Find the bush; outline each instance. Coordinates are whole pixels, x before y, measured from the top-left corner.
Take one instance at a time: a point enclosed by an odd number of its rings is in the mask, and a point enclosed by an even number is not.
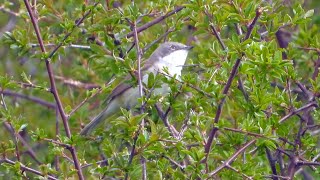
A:
[[[320,114],[318,110],[320,53],[319,14],[319,3],[315,1],[252,1],[248,0],[220,1],[201,0],[179,1],[105,1],[101,2],[77,1],[25,1],[20,3],[16,1],[1,1],[0,68],[1,111],[0,116],[3,126],[0,136],[1,146],[0,170],[2,178],[87,179],[260,179],[308,179],[319,175],[319,138]],[[136,109],[123,109],[116,115],[111,117],[89,136],[78,135],[82,128],[104,109],[107,96],[129,74],[135,77],[140,59],[145,60],[164,41],[173,41],[195,46],[188,57],[180,79],[169,77],[164,73],[149,76],[148,83],[143,84],[145,94],[140,99]],[[172,90],[167,96],[153,95],[153,89],[167,83]],[[129,78],[125,81],[133,86],[138,85],[138,78]]]

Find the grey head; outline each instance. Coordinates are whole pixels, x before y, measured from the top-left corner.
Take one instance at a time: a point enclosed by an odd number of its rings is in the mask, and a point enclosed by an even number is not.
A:
[[[175,42],[164,42],[166,43],[162,43],[153,53],[150,57],[150,59],[157,59],[162,58],[169,55],[175,51],[184,50],[188,51],[194,47],[192,46],[188,46],[181,43]]]

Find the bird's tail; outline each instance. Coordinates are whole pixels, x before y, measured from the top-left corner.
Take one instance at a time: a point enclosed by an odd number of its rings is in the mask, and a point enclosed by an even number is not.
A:
[[[116,111],[114,107],[109,105],[109,106],[98,115],[88,124],[81,130],[80,135],[84,135],[85,136],[91,134],[94,129],[108,117],[112,116]]]

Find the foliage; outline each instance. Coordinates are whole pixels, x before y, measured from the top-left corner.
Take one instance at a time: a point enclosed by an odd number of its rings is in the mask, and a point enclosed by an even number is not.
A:
[[[251,178],[256,179],[271,178],[275,179],[316,177],[319,172],[319,137],[320,115],[318,107],[320,88],[319,70],[320,62],[319,3],[315,0],[270,1],[260,0],[212,0],[106,1],[99,2],[72,0],[12,1],[0,0],[0,55],[0,116],[3,127],[0,133],[0,171],[3,178],[78,179],[95,179],[99,178],[112,179],[236,179]],[[180,82],[163,74],[151,75],[146,86],[147,91],[164,83],[170,85],[171,93],[164,97],[152,94],[140,98],[144,112],[124,109],[98,129],[89,137],[80,136],[79,132],[93,117],[103,110],[105,98],[128,74],[137,71],[137,51],[133,46],[137,43],[142,50],[144,61],[162,41],[174,41],[193,45],[194,49],[190,52]],[[134,40],[135,23],[137,25],[138,41]],[[36,35],[35,25],[39,27],[40,37]],[[129,83],[137,84],[137,79],[132,79]],[[27,8],[26,3],[30,3],[31,9]],[[142,128],[141,121],[146,122]]]

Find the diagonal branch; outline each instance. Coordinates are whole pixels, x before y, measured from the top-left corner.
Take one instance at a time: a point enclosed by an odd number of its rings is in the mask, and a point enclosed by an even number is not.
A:
[[[227,160],[221,165],[213,171],[209,173],[209,176],[213,176],[223,169],[227,167],[231,167],[230,166],[235,159],[242,153],[250,146],[256,142],[256,139],[254,139],[252,140],[247,143],[237,151]]]
[[[241,57],[237,59],[233,67],[227,82],[224,88],[222,93],[224,96],[221,100],[219,104],[217,109],[215,118],[214,119],[214,123],[218,123],[220,118],[223,106],[226,100],[226,97],[229,90],[231,86],[232,82],[236,75],[241,62],[241,58],[243,57]],[[207,142],[205,146],[205,150],[206,156],[204,160],[201,162],[205,163],[208,161],[207,160],[211,147],[213,140],[215,135],[218,130],[218,128],[213,125],[215,124],[213,124],[208,138]],[[259,17],[262,13],[262,9],[260,8],[259,7],[256,11],[256,15],[254,19],[249,27],[246,35],[244,41],[248,39],[249,38],[256,23]],[[244,55],[243,53],[242,56]]]
[[[28,167],[20,163],[20,168],[21,170],[30,172],[43,177],[46,177],[46,176],[39,171],[36,170]],[[10,160],[6,158],[4,159],[0,159],[0,164],[5,163],[7,163],[11,165],[15,165],[17,163],[15,162]],[[58,179],[50,175],[47,175],[47,177],[48,179],[53,180],[58,180]]]
[[[67,138],[71,138],[71,133],[70,128],[68,123],[68,119],[64,111],[64,109],[61,101],[59,97],[59,96],[55,82],[54,75],[50,61],[50,60],[57,51],[63,44],[66,39],[72,34],[73,30],[81,24],[91,12],[91,9],[84,14],[84,15],[75,25],[71,31],[65,35],[61,42],[58,44],[45,60],[47,70],[50,82],[51,89],[50,90],[53,95],[57,105],[60,115],[62,119]],[[32,23],[42,52],[46,54],[46,50],[42,38],[39,27],[38,22],[34,15],[28,0],[24,0],[24,3],[26,7]],[[81,168],[80,163],[77,156],[76,150],[74,146],[70,146],[68,149],[70,152],[72,156],[74,163],[75,168],[77,171],[78,176],[80,180],[84,179]],[[94,5],[94,7],[98,5],[100,3],[96,2]]]
[[[318,107],[318,106],[317,102],[313,101],[309,103],[293,111],[292,111],[283,117],[279,120],[279,123],[282,123],[291,117],[299,113],[300,113],[300,112],[313,107]]]
[[[174,14],[175,14],[185,8],[185,6],[180,6],[176,7],[176,8],[165,15],[159,17],[141,26],[137,28],[136,29],[137,33],[139,33],[158,23],[169,17]],[[128,38],[133,37],[135,32],[133,31],[129,32],[126,36],[126,38]]]
[[[55,109],[56,107],[56,105],[52,103],[45,101],[42,99],[36,97],[23,94],[15,92],[8,90],[3,90],[2,93],[4,96],[10,96],[17,97],[23,99],[29,100],[46,107],[48,108]],[[0,90],[1,92],[1,88]]]

